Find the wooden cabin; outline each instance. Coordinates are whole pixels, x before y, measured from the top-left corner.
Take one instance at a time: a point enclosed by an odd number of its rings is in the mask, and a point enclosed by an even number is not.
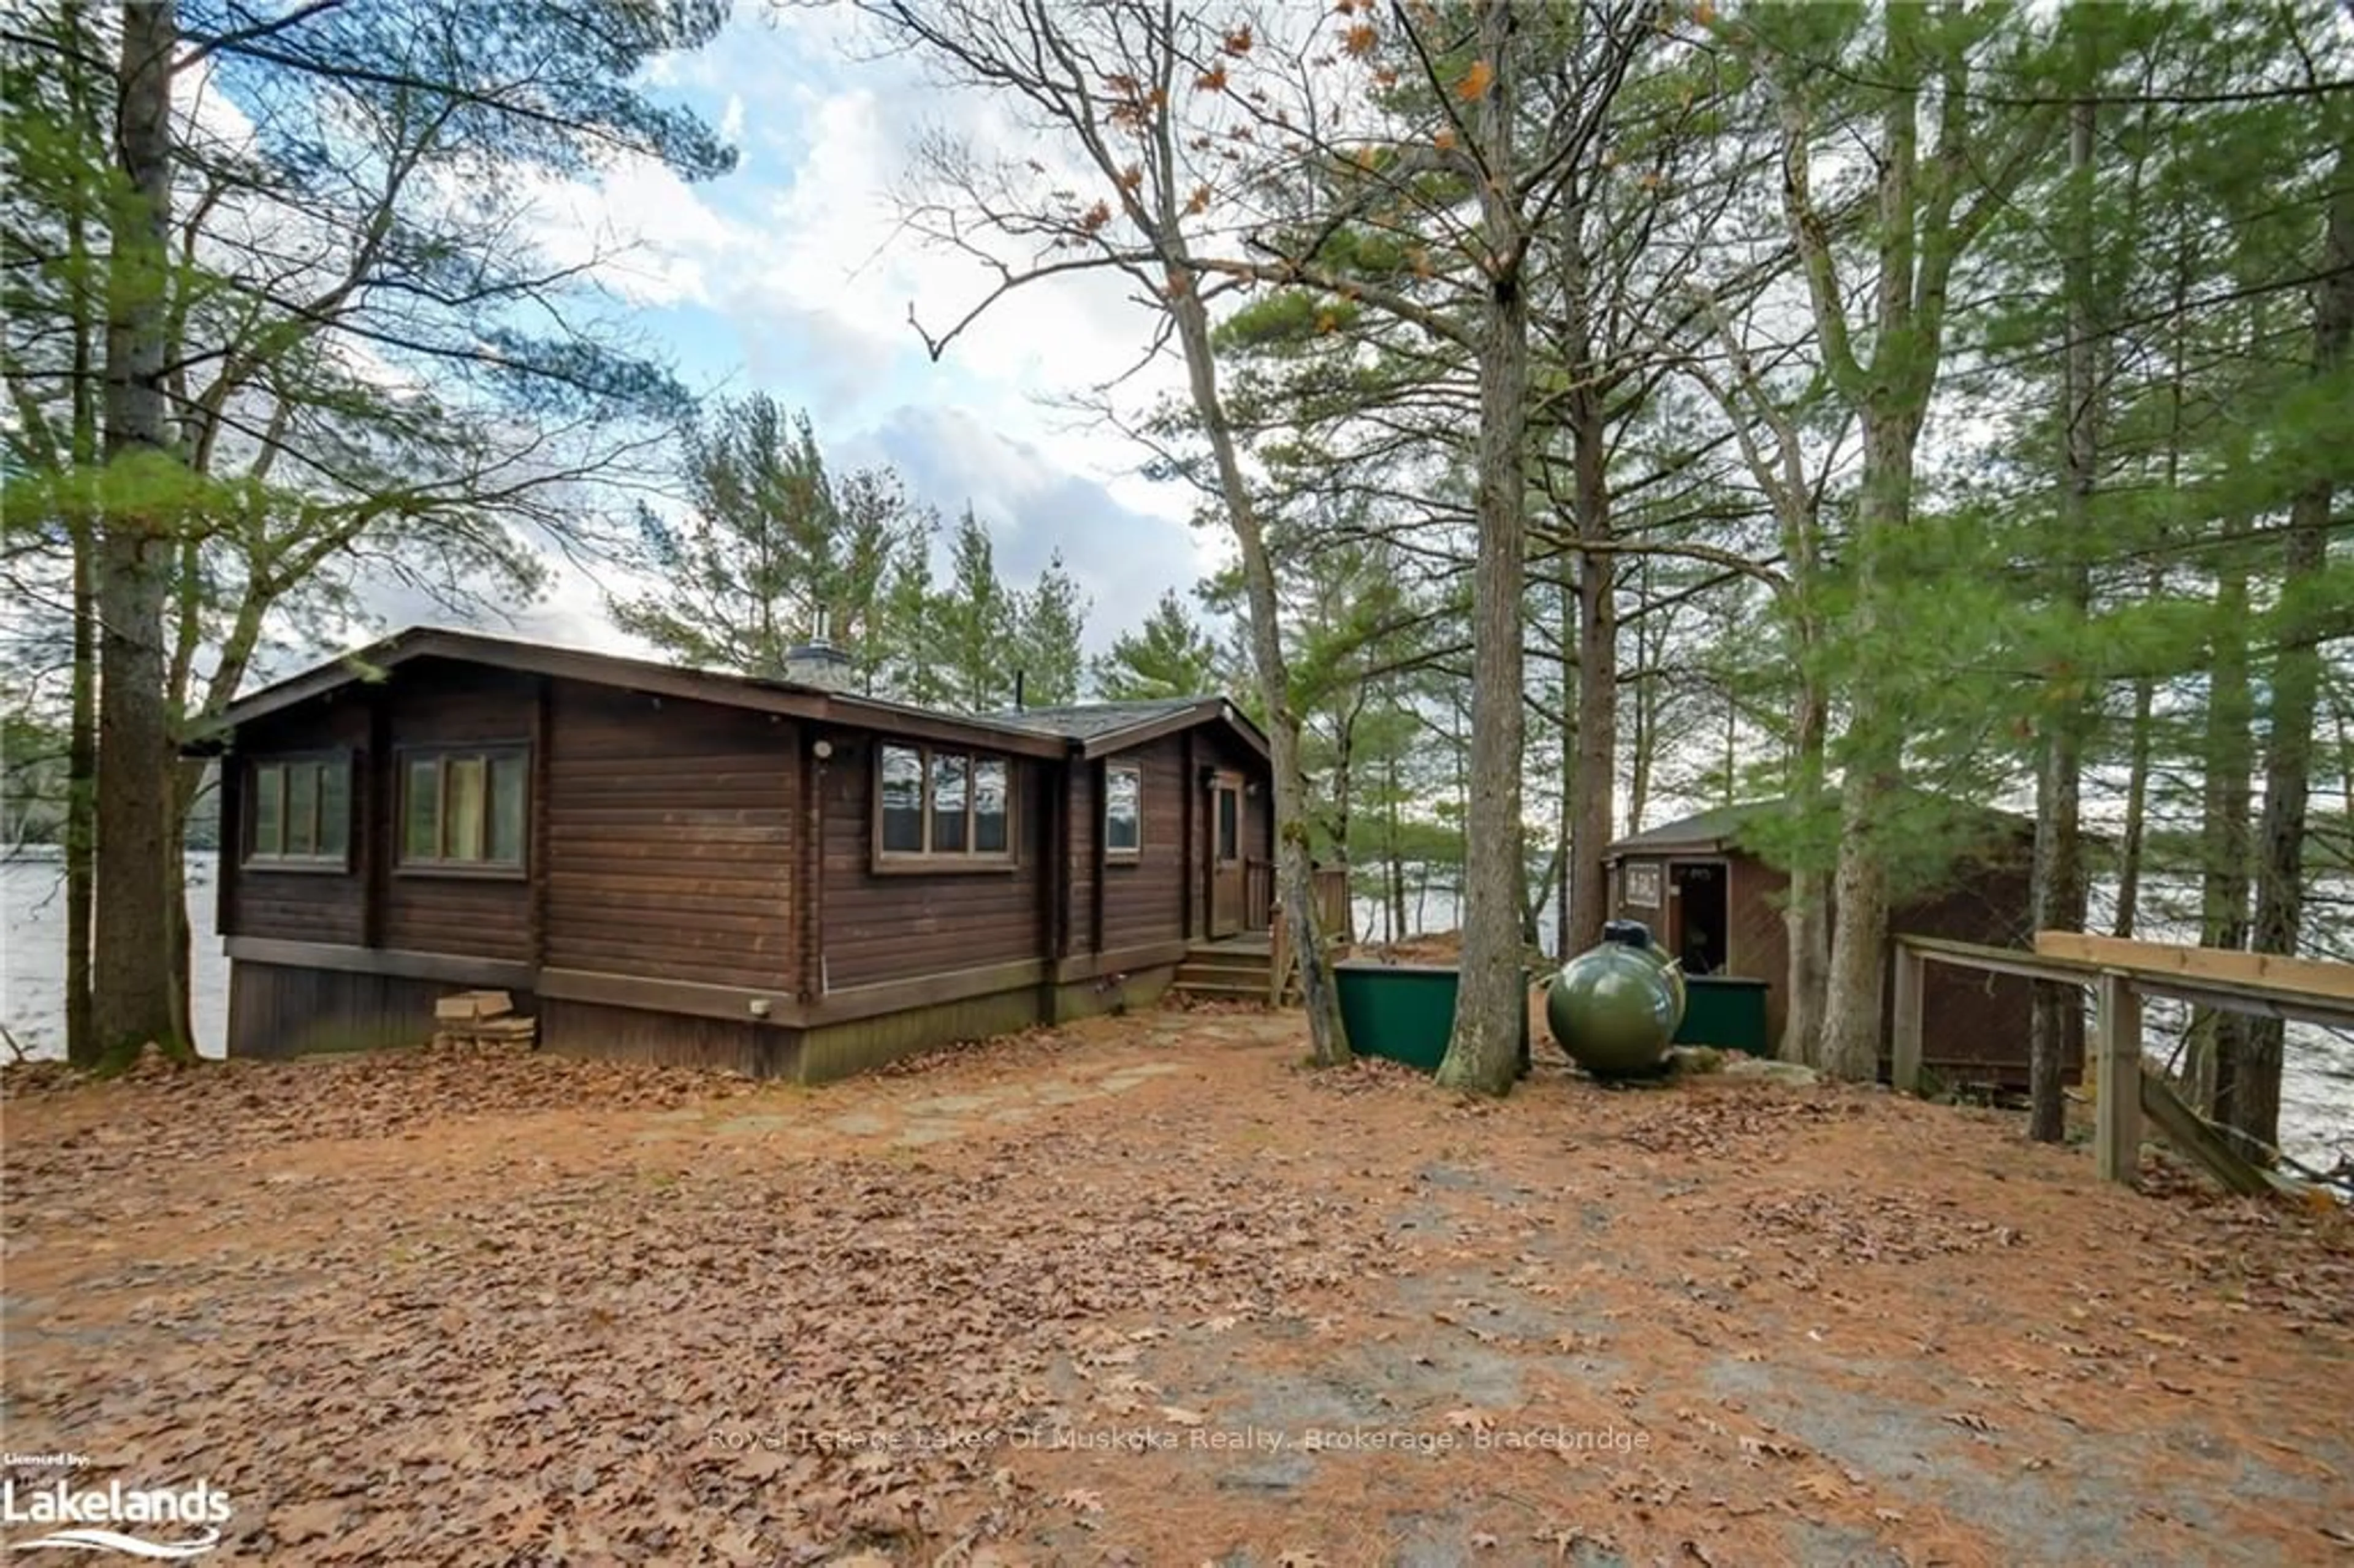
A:
[[[1771,800],[1707,810],[1617,841],[1606,849],[1608,901],[1613,917],[1643,921],[1691,973],[1745,977],[1767,981],[1768,1037],[1778,1042],[1787,1012],[1787,936],[1781,911],[1788,877],[1743,843],[1744,827],[1784,808]],[[1979,847],[1956,857],[1935,887],[1901,902],[1892,912],[1891,930],[2012,948],[2031,948],[2030,878],[2033,822],[2005,813],[1988,812]],[[1927,1067],[1947,1082],[2023,1086],[2027,1081],[2032,982],[1932,964],[1926,977],[1924,1052]],[[1893,974],[1883,985],[1883,1072],[1893,1033]]]
[[[417,628],[239,700],[196,750],[221,754],[223,844],[217,922],[232,965],[228,1052],[255,1058],[422,1042],[440,997],[461,988],[503,988],[537,1019],[542,1048],[822,1081],[921,1048],[1151,1001],[1195,944],[1266,927],[1272,886],[1271,784],[1265,736],[1225,699],[1089,705],[975,718],[929,711],[841,690],[846,660],[822,646],[803,651],[789,680],[755,679],[453,631]]]

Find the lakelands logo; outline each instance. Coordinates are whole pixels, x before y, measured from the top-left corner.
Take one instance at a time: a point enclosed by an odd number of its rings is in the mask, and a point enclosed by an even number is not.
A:
[[[118,1481],[102,1488],[75,1488],[62,1478],[38,1487],[0,1480],[0,1523],[11,1531],[28,1524],[47,1531],[37,1539],[9,1541],[13,1552],[47,1548],[117,1552],[150,1560],[174,1560],[196,1557],[217,1548],[232,1510],[228,1495],[202,1479],[185,1487],[127,1489]],[[164,1535],[163,1526],[174,1527],[171,1540],[146,1540],[122,1527],[137,1527],[146,1534]]]

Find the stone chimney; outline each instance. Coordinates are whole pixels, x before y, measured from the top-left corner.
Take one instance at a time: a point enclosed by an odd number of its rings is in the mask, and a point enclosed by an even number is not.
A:
[[[828,639],[828,614],[820,610],[812,637],[786,650],[784,662],[784,679],[793,683],[834,692],[850,692],[855,689],[855,671],[849,654]]]

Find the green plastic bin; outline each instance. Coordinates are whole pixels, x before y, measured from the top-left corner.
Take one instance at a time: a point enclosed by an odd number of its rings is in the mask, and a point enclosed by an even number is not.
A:
[[[1453,1022],[1459,975],[1455,966],[1384,963],[1374,959],[1347,959],[1333,966],[1338,1004],[1352,1052],[1384,1058],[1435,1075],[1444,1057]],[[1520,1059],[1522,1075],[1529,1070],[1531,1044],[1527,1006],[1521,1008]],[[1525,970],[1522,975],[1523,993],[1529,987]]]
[[[1754,1055],[1771,1056],[1774,1053],[1767,1022],[1767,980],[1731,976],[1687,976],[1687,1005],[1682,1022],[1673,1037],[1674,1044],[1738,1050]]]

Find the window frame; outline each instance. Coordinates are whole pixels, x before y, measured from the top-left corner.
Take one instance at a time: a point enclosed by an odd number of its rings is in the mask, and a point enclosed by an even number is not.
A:
[[[877,874],[1005,873],[1019,865],[1019,761],[1013,755],[960,744],[890,738],[876,740],[871,749],[869,770],[871,865]],[[922,848],[911,850],[887,848],[884,837],[884,753],[890,749],[912,752],[917,756]],[[936,758],[962,758],[965,803],[962,816],[964,849],[934,849]],[[976,850],[979,819],[980,775],[988,764],[1002,764],[1004,775],[1004,847],[1001,850]]]
[[[245,758],[239,806],[239,869],[271,874],[350,874],[354,865],[353,846],[358,824],[355,753],[348,747],[257,754]],[[283,847],[287,838],[288,810],[292,795],[290,769],[297,767],[319,770],[313,802],[313,837],[314,844],[328,819],[324,777],[329,769],[340,768],[344,777],[344,842],[339,852],[289,853]],[[260,776],[266,769],[286,772],[286,782],[281,784],[279,849],[266,852],[257,847],[257,810],[261,793]]]
[[[1210,804],[1211,821],[1209,824],[1213,863],[1221,868],[1241,865],[1246,858],[1245,848],[1244,782],[1238,775],[1221,773],[1213,781]],[[1226,843],[1227,803],[1232,802],[1232,846]]]
[[[389,858],[394,874],[498,881],[527,880],[533,864],[533,813],[535,768],[530,743],[520,738],[472,742],[406,744],[393,748]],[[452,858],[446,853],[450,840],[449,784],[452,761],[481,761],[482,768],[482,831],[485,857],[481,859]],[[437,764],[437,842],[443,853],[433,857],[413,857],[408,850],[408,816],[414,764],[429,759]],[[488,853],[495,831],[497,763],[510,758],[521,763],[522,813],[517,857],[512,861],[489,859]]]
[[[1140,860],[1144,842],[1145,824],[1143,767],[1138,762],[1108,762],[1103,765],[1101,796],[1099,803],[1099,839],[1105,860],[1116,863],[1132,863]],[[1127,845],[1116,845],[1111,839],[1111,781],[1116,773],[1134,780],[1134,842]]]

